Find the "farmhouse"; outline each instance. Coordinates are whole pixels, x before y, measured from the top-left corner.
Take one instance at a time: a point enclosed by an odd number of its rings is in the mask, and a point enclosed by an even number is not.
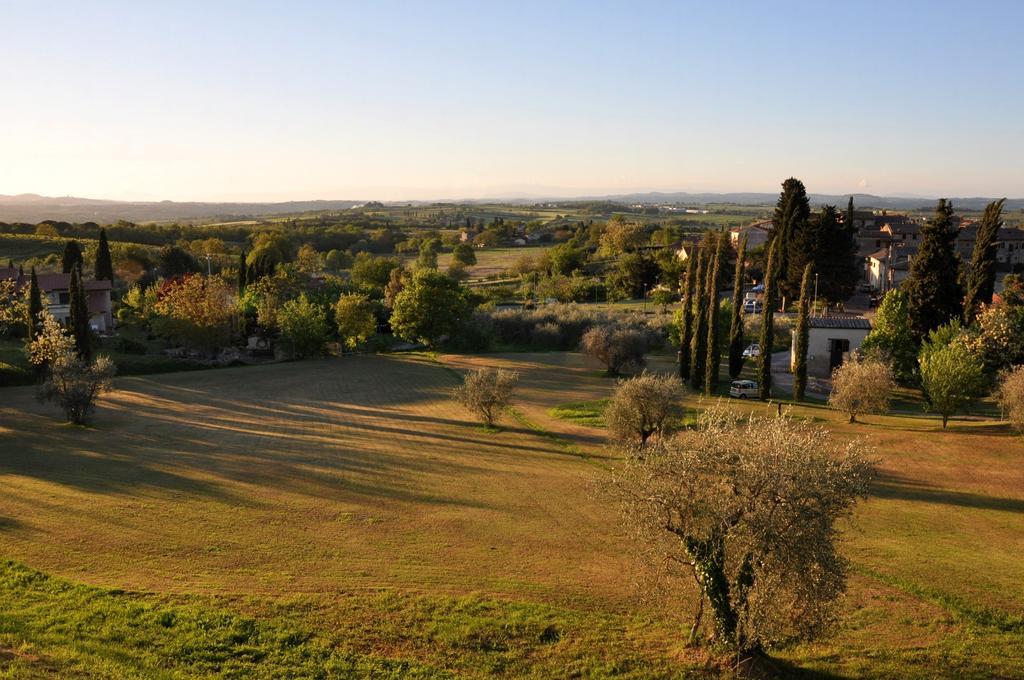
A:
[[[53,273],[51,274],[37,274],[37,279],[49,313],[59,322],[67,323],[70,316],[70,286],[71,274]],[[113,330],[113,322],[111,300],[111,282],[104,280],[84,280],[91,327],[96,333],[105,333]],[[29,276],[14,268],[0,269],[0,280],[14,280],[18,289],[29,286]]]
[[[829,377],[833,369],[840,365],[850,357],[850,353],[858,349],[871,329],[870,321],[862,317],[813,317],[808,320],[807,374],[818,377]],[[791,347],[791,365],[795,355],[795,347]],[[796,338],[794,333],[793,344]]]
[[[749,250],[764,245],[768,241],[772,224],[771,220],[767,220],[752,224],[738,227],[734,227],[730,229],[730,242],[734,247],[738,247],[743,237],[747,236],[747,246]]]

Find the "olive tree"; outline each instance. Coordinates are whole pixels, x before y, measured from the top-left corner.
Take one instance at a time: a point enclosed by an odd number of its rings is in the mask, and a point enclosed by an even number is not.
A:
[[[998,401],[1003,412],[1013,428],[1020,433],[1024,433],[1024,365],[1020,365],[1005,373],[1002,377],[996,393]]]
[[[941,415],[943,429],[947,427],[949,418],[967,405],[979,390],[984,380],[984,370],[982,359],[963,342],[957,339],[945,344],[934,337],[945,328],[941,327],[929,335],[930,340],[924,343],[919,359],[921,382],[928,409]]]
[[[517,372],[504,369],[481,368],[469,371],[462,383],[454,389],[453,395],[456,401],[479,417],[486,427],[494,427],[500,414],[507,408],[519,376]]]
[[[107,356],[99,356],[91,361],[78,357],[72,352],[68,352],[51,363],[46,379],[40,389],[39,396],[40,401],[55,401],[64,412],[68,421],[78,425],[85,424],[99,394],[109,389],[115,372],[115,365]]]
[[[664,436],[671,430],[683,413],[682,400],[684,392],[677,378],[645,372],[640,375],[620,382],[604,413],[605,422],[613,439],[625,442],[638,442],[642,448],[652,435]]]
[[[617,376],[625,367],[642,368],[646,365],[645,356],[648,348],[647,337],[640,331],[608,324],[590,327],[583,336],[581,342],[582,351],[603,363],[609,376]]]
[[[877,359],[866,359],[859,361],[851,361],[843,363],[834,370],[832,376],[832,389],[828,402],[834,408],[849,415],[849,423],[855,423],[858,415],[873,413],[885,413],[889,407],[890,393],[894,384],[891,370],[887,364]]]
[[[828,629],[835,619],[835,602],[846,586],[847,562],[838,552],[837,520],[849,515],[857,499],[866,494],[872,470],[859,443],[840,444],[822,427],[784,417],[754,416],[744,421],[716,406],[701,415],[697,429],[655,441],[643,456],[630,456],[608,483],[611,493],[619,500],[625,524],[639,544],[641,560],[661,577],[694,577],[700,596],[691,638],[699,634],[705,601],[711,607],[713,637],[719,642],[733,645],[743,655],[755,655],[771,645],[811,638]]]

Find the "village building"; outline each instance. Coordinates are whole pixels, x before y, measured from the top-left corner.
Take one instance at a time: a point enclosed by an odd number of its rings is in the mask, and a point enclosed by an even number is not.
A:
[[[50,314],[60,323],[67,324],[70,318],[70,288],[71,274],[57,273],[36,274],[44,302]],[[85,280],[84,284],[90,319],[90,325],[93,331],[101,334],[111,332],[114,327],[112,312],[111,295],[112,286],[110,281],[102,280]],[[19,290],[30,286],[30,275],[21,273],[17,268],[0,268],[0,280],[14,280]]]
[[[747,238],[747,249],[753,249],[765,245],[769,240],[772,227],[772,220],[766,220],[747,225],[730,228],[730,241],[734,248],[738,248],[744,236]]]
[[[829,378],[835,368],[850,359],[852,353],[858,350],[871,329],[870,321],[863,317],[810,317],[808,323],[807,372],[810,376]],[[791,351],[791,366],[795,355],[795,343],[796,337],[794,333]]]

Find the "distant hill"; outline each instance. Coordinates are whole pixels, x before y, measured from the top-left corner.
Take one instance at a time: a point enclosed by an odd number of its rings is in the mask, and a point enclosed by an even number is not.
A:
[[[0,221],[37,223],[45,220],[110,223],[123,219],[134,222],[204,220],[232,220],[320,211],[345,210],[362,205],[367,201],[347,200],[321,200],[266,203],[204,202],[138,202],[66,197],[47,197],[34,194],[0,195]],[[749,192],[721,193],[648,192],[640,193],[570,197],[530,197],[493,199],[448,200],[452,203],[484,203],[529,204],[540,202],[569,203],[573,202],[608,201],[624,203],[705,205],[709,204],[774,205],[778,194]],[[937,199],[920,197],[885,197],[867,194],[854,194],[855,205],[861,209],[911,210],[932,208]],[[980,210],[993,199],[982,197],[952,198],[957,210]],[[812,205],[829,204],[845,207],[849,195],[809,194]],[[1024,210],[1024,198],[1008,199],[1005,210]],[[389,201],[391,205],[408,203],[419,205],[432,203],[428,201]]]
[[[83,222],[111,223],[121,219],[134,222],[211,219],[235,219],[316,211],[347,210],[365,201],[341,200],[296,201],[273,203],[225,203],[161,201],[157,202],[135,202],[67,197],[46,197],[33,194],[0,195],[0,221],[37,223],[44,220]]]

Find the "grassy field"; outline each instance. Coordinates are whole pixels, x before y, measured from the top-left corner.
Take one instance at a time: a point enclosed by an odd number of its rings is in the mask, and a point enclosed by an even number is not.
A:
[[[539,258],[552,246],[528,246],[524,247],[501,247],[477,249],[475,252],[477,260],[476,264],[466,269],[471,279],[482,279],[487,277],[501,274],[511,267],[518,260],[523,257]],[[452,253],[441,253],[438,257],[438,268],[444,270],[450,265]]]
[[[362,356],[312,362],[119,379],[89,429],[68,427],[34,399],[32,387],[0,389],[0,555],[16,561],[0,566],[0,671],[16,677],[59,675],[74,677],[301,676],[329,668],[336,676],[415,677],[659,677],[717,675],[714,659],[681,643],[694,602],[685,583],[663,610],[639,603],[631,548],[616,528],[614,511],[593,487],[615,465],[598,427],[554,417],[550,410],[570,402],[591,402],[609,397],[615,383],[574,352],[509,355],[421,357]],[[1021,677],[1024,660],[1024,473],[1021,442],[991,420],[958,420],[944,433],[932,417],[879,417],[852,427],[824,408],[798,407],[794,413],[824,420],[840,437],[863,436],[876,448],[881,474],[870,499],[859,508],[843,549],[855,564],[841,629],[829,640],[779,653],[784,664],[828,677]],[[500,433],[483,432],[446,396],[461,369],[480,365],[513,366],[523,374],[515,411]]]

